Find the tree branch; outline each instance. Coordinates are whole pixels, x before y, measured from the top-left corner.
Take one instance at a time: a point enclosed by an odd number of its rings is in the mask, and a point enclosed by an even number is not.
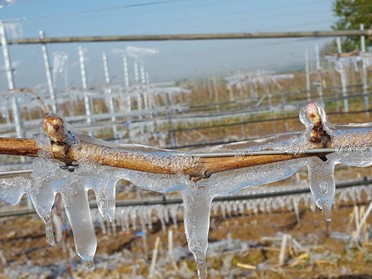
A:
[[[28,139],[8,138],[0,138],[0,154],[7,155],[15,155],[22,156],[37,157],[41,148],[36,142],[34,139]]]
[[[330,128],[326,125],[324,112],[316,103],[309,103],[302,110],[300,118],[307,128],[305,134],[308,139],[307,148],[320,149],[320,152],[306,152],[306,148],[301,152],[290,154],[290,151],[279,154],[269,154],[259,155],[252,153],[242,154],[222,155],[217,152],[205,156],[201,153],[186,152],[182,153],[169,150],[137,145],[111,146],[104,142],[72,131],[62,118],[55,115],[49,115],[42,120],[42,127],[50,141],[50,145],[41,146],[33,139],[0,138],[0,154],[5,154],[35,157],[41,155],[40,151],[50,157],[61,161],[68,165],[84,160],[107,166],[161,174],[180,174],[189,175],[191,179],[196,180],[203,178],[207,178],[214,173],[236,169],[313,156],[317,156],[324,160],[328,152],[325,148],[340,148],[353,146],[353,148],[372,146],[372,129],[367,127],[367,133],[348,135],[339,134],[335,139],[331,134]],[[233,150],[237,147],[244,151],[248,142],[221,146]],[[260,150],[273,150],[263,144]],[[284,144],[287,139],[282,142]]]

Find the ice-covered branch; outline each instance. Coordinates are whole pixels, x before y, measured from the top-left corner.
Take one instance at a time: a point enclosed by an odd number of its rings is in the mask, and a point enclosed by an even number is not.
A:
[[[330,220],[330,212],[335,194],[334,167],[338,163],[350,166],[366,167],[372,165],[372,124],[332,126],[327,123],[325,113],[322,108],[312,101],[300,110],[300,120],[306,126],[303,132],[279,135],[261,140],[241,142],[188,152],[179,152],[139,145],[114,145],[93,138],[75,131],[60,117],[53,115],[45,117],[42,122],[42,132],[33,139],[0,139],[0,154],[35,156],[31,178],[21,177],[0,179],[0,200],[13,204],[17,204],[24,193],[29,194],[37,212],[45,223],[49,242],[53,244],[53,233],[50,214],[56,193],[60,193],[74,234],[76,251],[85,260],[92,263],[97,244],[91,221],[87,190],[92,189],[95,194],[99,211],[106,220],[113,220],[115,213],[115,185],[118,180],[125,179],[144,189],[160,192],[181,191],[184,203],[184,224],[190,251],[194,254],[200,278],[206,278],[207,274],[206,255],[211,201],[215,197],[232,193],[243,188],[265,184],[285,179],[305,166],[309,169],[310,188],[317,206],[325,212],[326,220]]]
[[[38,101],[41,109],[45,115],[50,113],[51,112],[50,110],[45,103],[42,98],[31,89],[27,88],[22,88],[20,89],[15,89],[6,91],[8,92],[2,93],[1,92],[0,97],[12,95],[17,94],[26,94],[31,96],[32,98],[33,99]]]
[[[22,139],[0,138],[0,154],[8,154],[34,157],[39,156],[41,149],[43,154],[61,161],[69,165],[83,160],[102,165],[160,174],[185,174],[195,179],[206,178],[215,173],[230,170],[267,164],[271,163],[312,156],[316,156],[324,159],[326,152],[312,153],[306,151],[318,148],[343,148],[353,146],[357,148],[363,146],[371,146],[372,140],[370,133],[353,133],[352,137],[341,133],[336,137],[330,136],[333,132],[326,126],[324,112],[314,103],[310,103],[301,110],[300,119],[307,127],[305,132],[282,135],[258,141],[241,142],[227,145],[216,146],[213,153],[209,152],[207,157],[203,152],[178,152],[162,149],[139,145],[118,145],[110,144],[76,132],[60,116],[50,115],[44,118],[42,122],[42,127],[45,134],[39,135],[36,141],[29,139]],[[266,152],[266,154],[259,153],[265,150],[272,150],[281,151],[282,154]],[[233,151],[226,155],[226,150]],[[355,130],[353,126],[349,130]]]

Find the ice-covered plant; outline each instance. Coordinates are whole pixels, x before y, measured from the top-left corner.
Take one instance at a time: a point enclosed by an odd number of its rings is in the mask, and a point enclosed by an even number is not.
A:
[[[316,103],[310,102],[300,110],[300,120],[305,126],[305,131],[279,135],[269,138],[217,146],[212,149],[208,149],[186,152],[179,152],[133,144],[120,145],[110,144],[80,133],[72,128],[60,116],[50,115],[42,119],[41,132],[32,139],[12,139],[0,138],[0,154],[10,154],[36,157],[33,162],[33,171],[31,177],[1,178],[0,183],[0,200],[12,204],[18,203],[24,193],[28,193],[37,212],[45,223],[48,242],[53,245],[54,239],[51,221],[51,212],[56,194],[60,192],[74,236],[76,249],[79,256],[92,266],[97,244],[91,218],[87,190],[92,189],[95,194],[99,210],[104,219],[112,221],[115,215],[115,186],[118,180],[125,179],[144,189],[160,192],[182,191],[185,230],[190,251],[194,254],[197,265],[199,278],[207,278],[206,258],[211,202],[215,197],[236,192],[243,188],[269,183],[287,178],[306,165],[309,171],[310,188],[317,206],[325,212],[326,220],[330,220],[330,212],[335,194],[334,165],[341,164],[351,166],[366,167],[372,165],[372,124],[332,126],[327,123],[324,110]]]

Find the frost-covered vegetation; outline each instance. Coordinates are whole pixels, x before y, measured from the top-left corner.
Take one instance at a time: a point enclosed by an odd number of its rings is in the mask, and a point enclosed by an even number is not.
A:
[[[290,176],[304,166],[308,167],[309,172],[310,188],[317,206],[325,211],[326,220],[330,220],[330,212],[335,194],[334,167],[337,163],[350,166],[365,167],[372,165],[372,127],[370,123],[355,125],[333,126],[327,123],[325,113],[321,107],[315,103],[309,103],[300,110],[300,120],[305,126],[305,131],[280,135],[266,139],[234,143],[190,152],[178,152],[138,145],[122,145],[108,144],[75,131],[59,117],[53,115],[45,117],[42,123],[42,132],[34,137],[40,147],[39,157],[34,159],[32,178],[1,178],[0,197],[2,201],[12,204],[18,203],[24,193],[30,196],[37,212],[45,223],[48,242],[53,246],[54,240],[51,218],[51,212],[56,194],[60,193],[73,232],[77,254],[92,267],[97,244],[92,222],[87,193],[90,188],[94,191],[100,213],[105,220],[113,221],[115,209],[115,185],[121,178],[130,181],[141,188],[159,192],[181,191],[184,209],[185,230],[190,251],[194,254],[200,278],[207,278],[206,258],[211,202],[215,197],[236,192],[243,188],[260,185],[281,180]],[[294,154],[296,158],[245,167],[239,164],[232,167],[227,165],[213,170],[213,166],[204,163],[205,158],[219,158],[214,164],[224,166],[225,154],[233,154],[233,160],[238,162],[264,151],[271,153]],[[310,154],[311,149],[318,149],[318,153]],[[142,167],[147,164],[147,168]]]

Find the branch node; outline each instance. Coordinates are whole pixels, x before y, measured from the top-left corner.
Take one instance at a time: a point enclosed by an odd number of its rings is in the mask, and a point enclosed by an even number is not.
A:
[[[70,171],[68,172],[73,172],[77,169],[79,168],[79,164],[71,164],[73,163],[69,164],[67,163],[64,165],[60,166],[60,169]]]

